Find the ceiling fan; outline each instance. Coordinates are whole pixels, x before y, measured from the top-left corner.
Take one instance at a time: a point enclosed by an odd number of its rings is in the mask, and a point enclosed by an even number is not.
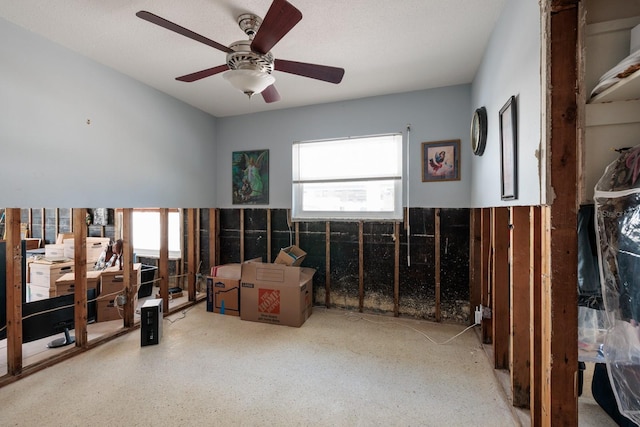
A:
[[[226,64],[221,65],[178,77],[175,79],[184,82],[192,82],[224,72],[223,78],[250,97],[257,93],[261,93],[265,102],[270,103],[280,100],[280,96],[274,85],[275,79],[271,74],[274,70],[337,84],[341,82],[345,69],[334,67],[279,59],[275,59],[270,51],[302,18],[302,12],[285,0],[274,0],[263,20],[254,14],[248,13],[238,16],[237,23],[250,39],[237,41],[227,47],[170,21],[147,11],[140,11],[135,14],[142,19],[227,53]]]

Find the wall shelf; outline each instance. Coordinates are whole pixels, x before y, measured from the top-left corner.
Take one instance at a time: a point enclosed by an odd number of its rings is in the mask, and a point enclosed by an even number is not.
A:
[[[618,101],[624,101],[640,99],[640,69],[634,73],[616,83],[588,101],[589,104],[602,103]]]

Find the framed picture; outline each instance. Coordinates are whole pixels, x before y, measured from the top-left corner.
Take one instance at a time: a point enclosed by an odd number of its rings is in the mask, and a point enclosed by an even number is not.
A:
[[[516,100],[515,96],[511,96],[507,102],[502,108],[499,113],[500,143],[501,141],[501,200],[513,200],[517,199],[517,115]]]
[[[232,153],[232,169],[233,177],[232,182],[232,204],[269,204],[269,150],[256,150],[254,151],[240,151]]]
[[[460,180],[460,139],[456,140],[451,140],[431,142],[422,142],[422,182],[447,181]]]

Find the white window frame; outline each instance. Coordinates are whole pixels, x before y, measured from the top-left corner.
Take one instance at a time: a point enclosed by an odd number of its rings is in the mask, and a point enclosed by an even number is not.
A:
[[[355,137],[294,142],[292,149],[292,221],[329,220],[348,220],[395,221],[403,219],[403,136],[401,132],[392,134],[374,135]],[[393,188],[393,210],[348,210],[348,206],[340,210],[305,210],[305,186],[309,187],[326,184],[366,186],[368,182],[375,185],[384,181]],[[341,160],[345,160],[337,148],[340,142],[346,143],[355,142],[351,145],[378,143],[388,143],[393,150],[393,156],[386,156],[379,159],[385,162],[396,160],[387,170],[363,172],[367,175],[355,176],[346,172],[342,177],[342,172],[335,173],[337,169],[345,169],[343,161],[327,164],[327,173],[326,177],[316,170],[312,173],[303,170],[301,165],[305,163],[305,155],[309,156],[310,150],[305,150],[308,144],[315,144],[319,148],[324,144],[328,151],[336,151]],[[357,161],[357,159],[347,159],[347,161]],[[318,159],[313,159],[316,164]]]
[[[135,256],[140,257],[159,258],[160,246],[160,209],[134,209],[132,215],[132,240]],[[181,210],[177,209],[169,209],[168,220],[168,239],[169,259],[180,259],[182,251],[182,219]]]

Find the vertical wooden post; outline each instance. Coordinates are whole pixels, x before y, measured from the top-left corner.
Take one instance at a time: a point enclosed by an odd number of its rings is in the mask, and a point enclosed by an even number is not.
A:
[[[169,215],[169,209],[165,208],[161,208],[159,211],[160,221],[160,227],[159,231],[160,235],[160,245],[158,265],[159,290],[160,296],[163,301],[163,313],[166,315],[169,311],[169,296],[168,292],[169,286],[169,251],[168,247]]]
[[[359,229],[358,234],[358,243],[359,247],[358,251],[359,279],[359,312],[363,313],[364,299],[364,238],[363,221],[359,221],[358,225]]]
[[[543,385],[542,390],[542,425],[578,425],[577,387],[577,225],[578,197],[578,100],[580,87],[578,72],[578,54],[581,48],[578,30],[580,23],[579,0],[552,0],[542,3],[543,41],[543,87],[552,89],[546,92],[543,127],[546,138],[546,153],[545,176],[548,180],[542,194],[547,204],[541,217],[543,233],[542,259],[543,291],[541,304]]]
[[[209,231],[208,236],[209,262],[209,270],[207,274],[208,275],[210,274],[211,268],[217,265],[216,260],[216,244],[215,246],[217,228],[216,223],[215,208],[209,208],[208,211]]]
[[[210,227],[209,234],[209,255],[210,253],[209,266],[211,267],[215,266],[219,264],[219,246],[218,242],[219,224],[219,209],[215,208],[209,208],[209,223]]]
[[[6,319],[7,335],[7,367],[9,375],[19,375],[22,371],[22,288],[27,285],[22,283],[21,264],[22,264],[21,235],[20,223],[21,219],[19,208],[6,208],[5,214],[6,254],[5,260],[6,266],[6,307],[7,315]]]
[[[481,283],[481,264],[482,260],[481,233],[482,229],[481,224],[481,209],[476,208],[470,210],[470,248],[469,271],[470,287],[469,291],[470,299],[470,323],[473,324],[475,320],[474,317],[475,308],[481,304],[481,296],[482,292]]]
[[[296,246],[300,246],[300,239],[299,222],[296,222],[294,227],[295,229],[295,244]]]
[[[267,222],[266,226],[267,228],[266,232],[267,236],[266,238],[267,240],[267,244],[266,242],[267,247],[266,262],[269,263],[271,262],[272,250],[271,251],[272,241],[272,223],[271,225],[272,220],[271,209],[269,208],[268,207],[266,211],[267,215],[266,222]]]
[[[484,308],[492,308],[492,270],[491,265],[493,257],[492,254],[491,233],[492,225],[492,210],[489,208],[481,208],[481,275],[480,279],[482,292],[481,301]],[[491,315],[485,317],[483,313],[483,318],[481,324],[483,344],[491,344],[493,341],[493,320]]]
[[[55,215],[54,234],[53,243],[56,243],[58,234],[59,234],[59,208],[55,208]],[[47,242],[43,241],[43,245]]]
[[[188,241],[186,242],[184,236],[186,236],[188,232],[185,228],[184,219],[184,215],[188,215],[188,209],[183,209],[179,210],[182,212],[180,223],[180,232],[181,256],[180,260],[175,262],[176,274],[175,285],[180,287],[184,290],[184,272],[185,270],[184,265],[187,258],[188,246]],[[185,248],[185,243],[187,246]]]
[[[201,260],[201,210],[198,208],[194,209],[195,217],[195,239],[194,243],[195,249],[195,277],[200,274]]]
[[[136,274],[133,268],[133,252],[132,235],[133,221],[133,208],[123,208],[123,227],[122,231],[123,235],[123,274],[124,286],[126,291],[125,295],[126,299],[123,312],[124,327],[128,328],[134,326],[134,312],[136,307],[137,285]]]
[[[394,228],[394,240],[395,244],[394,259],[394,316],[399,318],[399,276],[400,254],[400,223],[395,221]]]
[[[239,239],[240,263],[244,262],[245,250],[245,212],[244,208],[241,208],[239,214],[240,215],[239,222]]]
[[[30,208],[27,210],[28,214],[28,222],[27,226],[28,226],[29,233],[32,233],[33,231],[33,210],[34,209]]]
[[[510,365],[512,396],[512,404],[517,407],[529,408],[530,402],[530,353],[529,349],[530,341],[530,294],[531,270],[530,208],[526,206],[522,207],[513,206],[511,210],[511,220],[512,228],[510,249],[511,267],[510,289],[511,311],[510,344]]]
[[[331,297],[331,271],[330,266],[331,262],[330,253],[330,222],[327,221],[325,224],[325,285],[325,304],[327,308],[330,308],[331,302],[330,295]]]
[[[74,223],[74,304],[74,325],[75,343],[76,347],[86,347],[88,342],[87,327],[87,273],[86,240],[88,226],[86,220],[86,209],[76,209],[72,219]]]
[[[441,273],[440,275],[441,267],[441,250],[440,248],[441,244],[440,221],[440,208],[435,208],[435,227],[434,225],[435,232],[435,259],[434,263],[435,273],[435,322],[441,322]]]
[[[531,249],[529,253],[530,257],[531,274],[530,283],[530,359],[531,363],[530,370],[530,415],[532,427],[538,427],[542,425],[541,396],[543,374],[541,368],[541,299],[542,295],[541,284],[541,239],[542,235],[541,224],[541,207],[530,207],[530,214],[531,221],[530,234]]]
[[[45,236],[46,231],[45,224],[46,220],[45,215],[46,213],[44,208],[42,208],[40,209],[41,213],[41,221],[40,230],[41,234],[40,235],[43,241],[47,240],[46,239],[46,234]],[[32,237],[34,236],[30,236],[28,237]],[[85,210],[84,210],[85,212],[87,211]]]
[[[510,320],[509,299],[509,255],[508,251],[509,241],[509,208],[505,207],[493,208],[492,238],[493,254],[492,268],[493,274],[492,280],[493,284],[492,301],[493,336],[494,356],[494,368],[499,369],[509,369],[509,363]]]
[[[196,221],[197,209],[192,208],[188,210],[188,218],[187,225],[188,223],[187,240],[188,245],[187,252],[187,262],[188,266],[187,271],[188,299],[190,301],[195,301],[196,299],[195,279],[197,266],[196,265],[196,241],[197,237],[196,226]],[[241,235],[241,242],[243,238],[243,235]]]

